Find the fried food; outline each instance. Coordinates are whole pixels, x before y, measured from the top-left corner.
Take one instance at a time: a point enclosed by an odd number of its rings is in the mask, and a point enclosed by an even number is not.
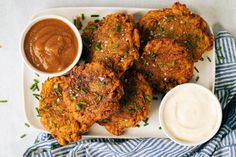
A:
[[[166,37],[166,38],[175,39],[179,43],[187,48],[191,54],[195,63],[201,58],[203,53],[213,48],[213,36],[210,32],[209,28],[205,20],[197,14],[191,13],[189,9],[183,4],[177,2],[170,8],[166,8],[162,10],[157,10],[149,11],[145,16],[140,19],[138,26],[140,31],[141,39],[141,44],[143,48],[149,40],[156,39]]]
[[[136,65],[136,67],[139,71],[143,73],[154,89],[160,92],[166,92],[177,85],[188,82],[193,76],[194,65],[192,61],[191,57],[186,48],[182,46],[170,39],[156,39],[148,42],[144,49],[143,53],[139,61]]]
[[[41,99],[39,106],[39,110],[41,115],[41,122],[45,129],[49,131],[52,135],[52,136],[56,138],[61,145],[63,145],[70,142],[74,142],[80,139],[81,138],[80,134],[81,130],[83,130],[79,124],[68,111],[66,108],[66,104],[63,99],[62,95],[62,91],[63,89],[66,85],[66,79],[63,75],[59,77],[55,77],[48,79],[43,83],[42,90],[40,95]]]
[[[138,31],[135,27],[134,20],[133,16],[120,13],[114,13],[116,14],[111,14],[105,17],[105,19],[97,23],[93,22],[90,22],[83,31],[82,37],[83,39],[85,51],[85,55],[87,55],[89,62],[101,62],[105,64],[105,65],[113,70],[120,76],[132,65],[134,60],[138,60],[139,56],[138,50],[140,45],[139,35]]]
[[[141,73],[127,71],[123,77],[122,75],[122,79],[124,86],[125,95],[122,97],[120,102],[121,110],[105,120],[99,122],[99,124],[104,126],[109,132],[115,135],[119,135],[123,134],[124,130],[127,128],[134,127],[141,121],[146,119],[150,111],[150,106],[152,102],[152,96],[153,98],[152,90],[148,83],[145,79],[143,75]]]
[[[63,95],[64,99],[68,105],[68,108],[74,118],[82,124],[90,126],[96,122],[102,120],[119,111],[119,106],[118,102],[123,94],[123,87],[120,81],[116,76],[115,73],[108,69],[102,64],[94,62],[93,63],[81,65],[73,69],[67,81],[68,87],[64,91]]]

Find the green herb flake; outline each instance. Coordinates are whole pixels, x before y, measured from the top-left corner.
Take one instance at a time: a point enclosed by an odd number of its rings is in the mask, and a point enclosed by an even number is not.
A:
[[[25,126],[29,128],[31,126],[27,123],[24,123]]]
[[[79,104],[76,104],[76,110],[80,111],[82,108],[81,104],[77,103]]]
[[[32,84],[30,88],[32,91],[37,91],[35,90],[39,91],[38,83],[40,82],[36,79],[34,79],[34,83]]]
[[[81,90],[81,87],[79,86],[75,86],[75,89],[79,91]]]
[[[77,19],[75,19],[74,18],[73,23],[77,28]]]
[[[49,108],[48,106],[44,106],[43,109],[47,111]]]
[[[61,113],[64,113],[64,110],[63,109],[59,109],[60,114]]]
[[[137,92],[134,91],[130,92],[129,96],[132,97],[133,97],[137,94],[135,93]]]
[[[134,113],[135,110],[133,109],[129,109],[128,112],[130,113]]]
[[[211,62],[211,61],[210,57],[207,56],[208,61]]]
[[[58,106],[58,103],[56,101],[51,104],[54,106]]]
[[[160,33],[163,33],[164,32],[164,28],[162,27],[160,27]]]
[[[151,97],[148,95],[146,95],[145,97],[150,103],[151,101]]]
[[[159,130],[161,130],[162,129],[160,125]]]
[[[70,98],[71,97],[75,97],[76,95],[73,93],[69,93]]]
[[[38,107],[34,108],[36,109],[37,117],[41,117],[41,113],[39,111]]]
[[[103,81],[99,81],[99,84],[103,86],[104,85],[107,83]]]
[[[60,146],[56,143],[55,143],[51,144],[51,145],[50,149],[53,150],[59,147]]]
[[[97,42],[95,45],[95,49],[98,51],[100,51],[101,50],[100,43]]]
[[[149,125],[148,120],[149,120],[148,116],[147,118],[143,120],[144,124],[144,126],[145,126]]]
[[[199,73],[199,70],[194,66],[195,71],[198,73]]]
[[[7,100],[0,100],[0,103],[7,103],[9,101]]]
[[[97,100],[102,100],[102,96],[96,92],[94,92],[94,95],[99,99]]]
[[[145,76],[147,79],[151,79],[153,75],[151,74],[153,73],[147,72],[145,75]]]
[[[218,56],[218,59],[223,60],[226,58],[223,56]]]
[[[93,30],[94,29],[98,28],[94,25],[90,25],[88,28]]]
[[[35,93],[32,95],[38,100],[40,100],[40,95]]]
[[[106,118],[101,121],[104,123],[108,123],[110,120],[107,118]]]
[[[151,58],[152,59],[156,57],[156,54],[152,52],[149,54],[150,59]]]
[[[216,50],[219,51],[223,48],[220,47],[217,47]]]
[[[144,60],[143,64],[146,65],[148,64],[146,60]]]
[[[142,107],[135,102],[133,104],[136,109],[140,111],[142,111]]]
[[[197,76],[195,80],[197,82],[199,80],[199,76]]]
[[[202,57],[201,56],[200,61],[204,61],[204,58]]]
[[[93,17],[99,17],[99,15],[97,14],[94,14],[89,16]]]
[[[128,52],[127,50],[124,54],[124,59],[128,57]]]
[[[112,47],[114,49],[119,47],[119,44],[113,44]]]
[[[85,21],[85,16],[83,12],[81,15],[83,21],[84,19]]]
[[[166,17],[168,22],[169,22],[174,19],[174,16],[173,15],[169,15],[167,16]]]
[[[26,134],[23,134],[19,137],[22,138],[26,137]]]
[[[38,77],[41,76],[37,73],[34,74]]]
[[[81,89],[81,91],[83,94],[87,94],[89,92],[83,89]]]
[[[78,104],[82,105],[86,105],[88,103],[84,101],[80,101]]]
[[[138,124],[135,126],[139,128],[141,126]]]
[[[119,26],[116,26],[115,28],[115,32],[119,32]]]
[[[58,97],[62,97],[62,93],[60,91],[56,90],[55,89],[54,94]]]
[[[95,19],[94,22],[97,23],[101,21],[99,19]]]

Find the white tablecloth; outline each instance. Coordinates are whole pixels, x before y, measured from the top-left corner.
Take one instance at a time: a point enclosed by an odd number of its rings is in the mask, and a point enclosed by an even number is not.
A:
[[[36,11],[48,8],[57,7],[81,6],[86,7],[86,6],[125,7],[140,7],[153,8],[168,7],[175,1],[167,0],[100,0],[95,0],[91,1],[87,0],[40,0],[0,0],[0,45],[3,45],[0,49],[0,99],[7,99],[9,103],[0,103],[0,157],[20,157],[27,148],[32,145],[39,131],[31,127],[29,128],[25,127],[24,123],[27,122],[24,114],[23,101],[22,69],[23,65],[18,47],[19,38],[22,30],[29,19]],[[180,1],[185,3],[195,12],[200,14],[213,26],[214,32],[221,30],[227,30],[236,36],[236,0],[195,0],[187,1]],[[22,139],[19,137],[23,134],[26,134],[26,137]]]

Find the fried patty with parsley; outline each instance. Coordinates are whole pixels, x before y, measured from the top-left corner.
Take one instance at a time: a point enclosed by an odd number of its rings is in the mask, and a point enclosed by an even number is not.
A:
[[[193,13],[183,4],[176,2],[171,8],[167,8],[160,10],[156,10],[150,11],[144,16],[140,19],[138,23],[138,27],[140,32],[141,40],[141,44],[144,48],[147,42],[153,39],[164,38],[168,38],[176,40],[179,43],[187,48],[191,54],[195,63],[201,58],[203,53],[207,51],[212,49],[214,40],[212,35],[206,22],[203,18],[198,15]]]
[[[101,62],[105,64],[105,65],[113,70],[120,76],[132,65],[134,60],[138,60],[139,56],[139,52],[138,51],[140,46],[140,42],[138,30],[136,29],[133,16],[120,13],[116,13],[107,15],[104,19],[99,22],[95,23],[96,22],[91,22],[87,25],[83,31],[82,37],[84,45],[84,52],[89,62]]]
[[[132,73],[129,69],[121,78],[124,86],[124,91],[125,93],[119,102],[121,107],[120,111],[114,114],[110,117],[99,122],[98,123],[103,126],[112,134],[116,135],[120,135],[124,133],[125,129],[133,127],[136,127],[140,121],[147,119],[148,115],[150,111],[150,107],[152,103],[153,94],[152,93],[152,89],[141,73],[133,72]]]
[[[63,88],[67,87],[66,86],[66,79],[63,75],[59,77],[54,77],[46,80],[43,84],[42,89],[40,95],[41,99],[39,105],[39,111],[41,115],[41,122],[44,128],[49,131],[52,135],[52,136],[56,138],[58,142],[62,145],[66,144],[70,142],[74,142],[80,139],[81,138],[80,133],[85,131],[88,127],[82,128],[85,126],[81,126],[68,111],[67,108],[67,104],[64,102],[62,94]]]
[[[193,76],[194,64],[189,53],[185,47],[180,45],[173,40],[169,39],[155,39],[148,42],[143,51],[143,53],[140,59],[136,64],[135,68],[136,67],[138,71],[142,72],[155,90],[161,92],[166,92],[178,85],[190,81]]]
[[[96,121],[100,121],[106,118],[119,111],[119,106],[118,102],[123,94],[123,87],[120,80],[116,77],[115,73],[108,69],[101,63],[94,62],[87,64],[77,66],[79,67],[74,67],[69,76],[67,80],[68,87],[64,90],[63,95],[65,101],[68,105],[68,109],[76,120],[82,124],[90,126],[96,122]]]

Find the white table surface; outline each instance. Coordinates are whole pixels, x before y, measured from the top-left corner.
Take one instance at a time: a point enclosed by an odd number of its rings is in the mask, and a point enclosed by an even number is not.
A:
[[[23,65],[18,47],[19,38],[22,30],[30,18],[36,11],[49,8],[58,7],[63,7],[76,6],[83,7],[90,6],[113,7],[144,7],[148,8],[163,7],[168,7],[175,1],[167,0],[91,0],[93,1],[85,0],[40,0],[0,0],[0,45],[3,45],[0,49],[0,99],[7,99],[9,103],[0,103],[0,157],[20,157],[28,147],[32,145],[39,131],[31,127],[29,128],[25,127],[24,124],[26,120],[23,107],[22,70]],[[187,4],[194,11],[202,15],[213,26],[214,32],[221,30],[228,30],[236,37],[236,0],[192,0],[180,1]],[[28,135],[22,139],[20,137],[23,133]]]

